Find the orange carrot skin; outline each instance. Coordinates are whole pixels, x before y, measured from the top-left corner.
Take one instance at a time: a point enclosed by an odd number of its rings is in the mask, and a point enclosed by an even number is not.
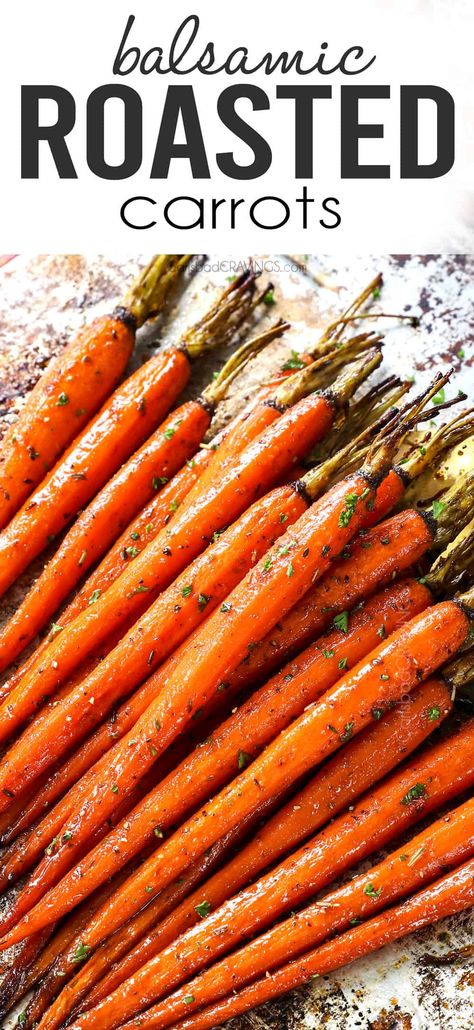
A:
[[[144,610],[158,593],[167,587],[204,548],[215,532],[234,520],[256,499],[284,475],[289,473],[293,464],[311,448],[313,442],[324,434],[333,419],[334,409],[328,400],[313,395],[301,401],[280,418],[276,424],[245,450],[233,469],[218,477],[213,490],[199,492],[193,503],[186,502],[178,512],[170,527],[155,539],[122,574],[116,582],[61,633],[52,642],[47,652],[48,662],[40,658],[38,667],[34,664],[0,708],[0,740],[9,735],[23,720],[26,701],[37,695],[48,696],[108,634],[112,628]],[[38,681],[39,674],[41,678],[40,692]]]
[[[226,984],[235,975],[235,986],[239,985],[239,953],[234,950],[241,940],[255,933],[287,910],[299,905],[362,859],[387,843],[441,803],[474,782],[474,761],[467,755],[474,739],[474,722],[461,746],[450,741],[447,748],[442,743],[409,763],[357,803],[352,812],[344,813],[298,851],[251,886],[225,903],[139,970],[115,992],[76,1023],[77,1030],[100,1030],[106,1009],[109,1028],[121,1025],[138,1009],[146,1008],[173,987],[213,962],[220,955],[233,949],[233,963],[226,963]],[[193,980],[179,995],[162,1002],[158,1026],[169,1026],[186,1013],[182,996],[195,995]],[[470,813],[462,821],[462,833],[456,833],[451,852],[454,864],[474,847],[473,801]],[[428,780],[425,796],[405,804],[402,800],[414,784]],[[202,1004],[214,998],[213,992],[200,994],[207,976],[203,972],[199,993]],[[242,961],[243,982],[255,966],[247,966],[245,949]],[[371,881],[371,876],[364,875],[359,893],[363,894],[363,885]],[[448,760],[454,774],[452,785]],[[280,926],[272,936],[278,940]],[[437,872],[438,854],[432,875]],[[345,913],[341,924],[347,923]]]
[[[191,401],[174,411],[145,443],[118,471],[80,515],[23,602],[0,633],[0,671],[6,668],[34,638],[83,576],[115,541],[139,509],[160,489],[163,479],[167,480],[193,455],[210,423],[210,412],[198,401]],[[139,550],[134,544],[128,543],[128,552],[133,554]]]
[[[254,682],[263,679],[292,652],[297,652],[312,638],[326,627],[337,612],[351,608],[373,591],[375,586],[382,587],[417,561],[432,543],[432,533],[424,518],[415,511],[406,509],[353,541],[348,550],[349,556],[332,564],[329,570],[250,653],[228,678],[225,695],[231,697]],[[167,664],[141,686],[119,711],[112,724],[105,723],[66,764],[63,781],[60,772],[49,788],[40,790],[30,805],[26,805],[12,836],[4,835],[5,844],[24,828],[61,794],[61,781],[65,789],[75,782],[108,750],[112,743],[130,729],[165,683]],[[44,843],[39,842],[39,853],[56,834],[67,817],[58,812],[58,822],[50,825]],[[212,710],[222,698],[217,694],[208,707]]]
[[[290,663],[214,733],[210,743],[199,748],[165,783],[152,793],[137,812],[127,817],[127,828],[108,840],[108,876],[116,869],[119,854],[121,861],[145,844],[156,825],[166,826],[182,817],[190,807],[195,807],[225,782],[236,770],[236,756],[241,752],[252,757],[323,691],[331,686],[339,676],[339,660],[345,660],[349,668],[365,655],[379,642],[381,627],[388,634],[427,605],[431,599],[427,590],[415,581],[391,587],[368,603],[364,609],[355,615],[347,635],[336,630],[310,647],[294,662]],[[72,835],[67,847],[56,849],[54,855],[44,857],[35,874],[33,895],[26,886],[23,897],[17,899],[16,916],[22,901],[31,904],[51,883],[51,875],[57,880],[71,865],[84,837],[88,835],[87,821],[77,803],[83,800],[85,806],[108,775],[105,760],[84,781],[82,789],[71,792],[76,796],[76,809],[70,804],[75,798],[68,799],[44,820],[29,842],[19,841],[11,858],[2,869],[1,885],[5,885],[25,872],[35,858],[41,854],[53,838],[67,833]],[[156,683],[155,694],[165,687],[167,680],[163,666],[151,679]],[[81,881],[93,872],[96,856],[91,853],[91,861],[81,868]],[[102,878],[106,856],[102,850],[100,865]],[[179,663],[179,652],[172,658],[172,669]],[[335,651],[332,657],[324,657],[324,652]],[[176,808],[176,799],[182,797],[181,807]]]
[[[408,900],[331,940],[235,994],[231,994],[222,1000],[174,1025],[175,1030],[211,1030],[230,1019],[286,992],[302,986],[316,976],[325,975],[392,942],[456,913],[469,909],[474,903],[474,858],[465,863],[416,894]],[[154,1022],[153,1016],[143,1013],[124,1025],[124,1030],[149,1030],[163,1024]],[[82,1023],[75,1022],[72,1030],[78,1030]]]
[[[44,481],[3,531],[0,537],[0,594],[4,593],[35,557],[43,551],[49,540],[64,529],[78,511],[91,499],[135,448],[139,446],[165,415],[189,379],[191,365],[183,352],[173,348],[152,358],[120,387],[51,471]]]
[[[186,901],[162,924],[140,942],[89,994],[83,1008],[88,1009],[108,995],[160,951],[198,921],[196,908],[204,899],[213,911],[240,889],[255,879],[258,874],[349,805],[365,790],[388,773],[436,728],[453,705],[444,681],[432,679],[419,687],[405,704],[387,713],[335,755],[300,793],[272,816],[243,849]],[[170,935],[168,928],[171,923],[173,929]]]
[[[67,447],[83,428],[118,384],[133,350],[135,339],[133,321],[111,315],[96,319],[76,336],[49,365],[29,395],[17,419],[7,430],[0,444],[0,529],[4,528]]]
[[[436,605],[414,618],[373,651],[369,659],[362,662],[278,737],[251,766],[176,832],[140,869],[92,921],[87,931],[87,942],[93,947],[140,908],[148,887],[154,893],[170,882],[216,839],[246,816],[270,794],[275,796],[286,790],[310,768],[330,755],[347,738],[349,718],[353,735],[370,723],[373,709],[382,709],[413,688],[452,656],[465,640],[469,629],[468,617],[456,602],[448,601]],[[71,873],[58,887],[29,913],[28,921],[21,921],[1,941],[3,947],[30,934],[72,907],[81,897]],[[380,678],[389,675],[389,681]]]
[[[96,725],[120,696],[147,677],[151,669],[160,664],[227,595],[275,540],[284,533],[285,525],[279,518],[283,511],[291,524],[307,507],[305,499],[291,485],[278,489],[246,511],[224,536],[217,539],[210,552],[201,556],[159,597],[142,618],[95,670],[26,731],[5,756],[2,766],[6,786],[14,782],[20,791],[68,748],[73,741],[80,739]],[[44,747],[48,738],[52,743],[49,751]]]

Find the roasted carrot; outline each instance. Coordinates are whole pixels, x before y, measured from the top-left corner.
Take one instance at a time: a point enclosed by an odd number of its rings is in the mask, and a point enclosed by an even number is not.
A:
[[[88,1009],[104,998],[142,966],[201,918],[206,911],[211,911],[256,877],[261,871],[342,810],[366,789],[392,769],[427,737],[452,707],[446,685],[441,681],[432,681],[422,685],[413,695],[409,704],[392,710],[334,756],[314,779],[262,828],[234,858],[188,898],[161,923],[156,920],[150,933],[141,940],[143,917],[147,909],[102,946],[64,992],[54,1011],[62,1016],[80,1001],[82,1009]],[[123,960],[111,968],[111,961],[117,955],[117,948],[124,940],[131,949]],[[94,990],[89,990],[104,969],[108,972]],[[60,970],[66,975],[67,967],[65,961]],[[131,947],[138,940],[138,947]]]
[[[112,314],[95,319],[89,326],[79,332],[50,363],[29,395],[17,418],[7,430],[0,444],[0,529],[4,528],[63,452],[118,385],[133,350],[136,330],[148,317],[159,309],[171,285],[189,258],[183,255],[163,255],[155,257],[147,268],[142,272],[122,303]]]
[[[204,350],[209,342],[213,345],[215,332],[223,319],[228,327],[229,308],[233,312],[240,309],[239,318],[250,307],[255,278],[249,274],[225,291],[223,303],[217,305],[202,322],[184,334],[179,347],[172,347],[150,359],[119,388],[59,461],[43,482],[0,535],[0,594],[6,590],[35,557],[43,551],[49,540],[63,530],[75,515],[94,495],[156,427],[168,411],[190,377],[192,359]]]
[[[474,803],[472,799],[441,819],[392,855],[367,875],[358,877],[345,887],[302,912],[289,923],[260,939],[233,957],[233,964],[223,961],[187,986],[186,1002],[183,989],[167,1002],[125,1024],[127,1028],[143,1027],[149,1030],[175,1025],[175,1019],[202,1005],[207,997],[219,998],[232,992],[232,998],[214,1006],[205,1012],[186,1018],[179,1028],[215,1027],[231,1015],[250,1007],[319,975],[323,975],[404,935],[472,905],[474,901],[474,859],[470,858],[461,867],[457,864],[471,854],[474,847]],[[272,975],[269,971],[291,954],[300,952],[314,940],[324,938],[326,929],[342,928],[364,916],[420,887],[428,879],[429,885],[404,903],[368,920],[281,968]],[[262,971],[258,960],[268,944],[272,948],[266,956],[265,979],[235,995],[239,982],[247,983]],[[73,1030],[85,1030],[89,1026],[87,1016],[75,1018]],[[241,978],[235,971],[234,961],[247,967]],[[247,963],[255,956],[258,969],[250,969]],[[283,948],[286,936],[290,947],[286,953]],[[298,944],[293,943],[296,929],[299,935]],[[445,872],[456,865],[455,872]],[[446,874],[433,882],[442,873]]]
[[[288,910],[299,905],[336,878],[358,861],[382,847],[428,812],[474,783],[474,761],[466,757],[474,739],[474,722],[464,734],[431,748],[362,798],[350,812],[344,813],[319,834],[260,880],[225,903],[147,963],[111,995],[75,1023],[77,1030],[101,1030],[106,1010],[109,1030],[121,1025],[136,1012],[146,1008],[160,997],[231,949]],[[321,905],[339,904],[336,916],[325,908],[320,924],[326,921],[329,932],[348,923],[347,907],[339,902],[341,895],[350,897],[358,915],[364,915],[377,898],[380,885],[386,888],[388,877],[377,878],[375,872],[363,875],[346,887],[323,899]],[[440,871],[439,863],[445,855],[448,864],[457,864],[474,850],[474,801],[470,801],[448,834],[443,822],[439,851],[428,865],[433,877]],[[169,1026],[186,1013],[184,996],[194,995],[201,1000],[195,1006],[215,999],[215,993],[193,980],[186,987],[152,1011],[157,1026]],[[219,965],[225,967],[224,992],[247,981],[244,977],[261,972],[259,940]],[[270,955],[276,953],[275,966],[295,947],[295,936],[289,930],[288,951],[280,950],[289,923],[266,935],[271,939]],[[296,918],[300,951],[304,948],[303,926],[311,944],[311,931],[306,922],[307,910]],[[59,1026],[52,1014],[43,1023],[44,1030]],[[415,863],[403,879],[417,883]],[[204,983],[212,980],[213,970],[202,976]],[[452,784],[447,765],[454,761]],[[364,894],[365,885],[372,886],[372,893]],[[254,965],[248,963],[248,953],[255,957]],[[467,759],[469,765],[465,776],[463,766]]]
[[[174,1030],[211,1030],[230,1019],[286,992],[301,986],[319,976],[325,975],[386,945],[451,915],[471,908],[474,903],[474,859],[471,858],[453,872],[447,874],[406,901],[350,930],[317,948],[239,992],[174,1025]],[[126,1024],[123,1030],[149,1030],[157,1025],[145,1013]],[[73,1030],[78,1030],[78,1023]]]
[[[310,768],[327,757],[351,736],[370,723],[373,709],[380,710],[410,691],[456,652],[468,636],[474,595],[469,592],[456,601],[441,602],[426,610],[396,631],[322,697],[316,705],[312,705],[226,788],[186,823],[154,854],[91,922],[86,935],[87,944],[94,947],[140,908],[145,894],[155,893],[170,882],[210,845],[270,796],[276,796],[285,790]],[[72,872],[1,940],[1,946],[6,947],[37,931],[73,907],[83,896],[84,883]],[[134,740],[146,732],[150,746],[161,739],[152,719],[165,700],[161,697],[134,729]],[[300,546],[306,547],[308,538],[301,531],[305,518],[299,520],[298,547],[292,553],[299,563]],[[213,614],[200,632],[207,638],[209,631],[216,644],[218,639]],[[110,784],[120,792],[121,786],[128,778],[117,765],[117,776]],[[321,554],[321,547],[313,532],[311,538],[315,554]],[[327,511],[333,507],[327,498],[315,509]],[[258,591],[254,609],[263,607],[262,592]],[[221,681],[221,670],[217,668],[217,683]],[[217,646],[212,658],[220,653]]]
[[[380,361],[380,353],[370,351],[336,380],[329,400],[323,395],[304,397],[243,452],[235,467],[219,477],[213,491],[200,491],[193,502],[184,504],[167,530],[159,534],[103,596],[90,598],[93,603],[53,641],[36,668],[36,662],[0,707],[0,737],[9,736],[41,700],[48,696],[101,639],[121,622],[149,606],[151,600],[173,582],[191,560],[203,551],[206,542],[243,511],[273,483],[290,472],[295,463],[329,427],[337,408]],[[151,645],[145,653],[141,645],[139,657],[144,660],[141,678],[177,644],[170,637],[162,638],[165,654],[160,652],[160,639],[154,629],[150,607],[146,617],[151,624]],[[207,607],[211,595],[202,591],[195,598],[192,585],[187,578],[174,602],[180,605],[179,619],[173,617],[174,629],[178,631],[184,617],[181,612],[185,598],[196,616]],[[56,740],[55,751],[45,752],[42,745],[38,763],[31,761],[32,738],[28,742],[28,769],[23,768],[24,780],[15,787],[19,789],[55,760],[67,743]],[[5,785],[9,791],[14,764],[29,733],[9,753],[0,772],[0,792]],[[117,697],[139,681],[133,680],[129,665],[118,670],[114,663],[114,689]],[[305,495],[297,489],[287,488],[290,509],[297,508],[293,520],[306,506]],[[129,656],[133,664],[138,658],[136,635]],[[278,527],[280,511],[273,502],[272,511]],[[118,657],[115,649],[106,659],[107,665]],[[231,587],[232,582],[221,590],[222,600]],[[62,729],[72,731],[72,723]],[[107,684],[107,677],[101,676],[103,683]],[[4,774],[9,783],[2,784]],[[0,811],[6,806],[0,800]],[[99,674],[106,669],[103,662]]]
[[[420,584],[409,582],[389,589],[369,602],[365,609],[356,614],[350,634],[335,630],[304,652],[297,661],[287,666],[225,722],[204,745],[196,750],[149,795],[138,809],[126,818],[126,830],[120,825],[116,832],[110,834],[101,850],[85,859],[80,868],[81,889],[86,889],[98,871],[103,878],[105,866],[110,874],[152,839],[155,826],[166,829],[195,808],[238,772],[239,767],[254,756],[312,702],[334,683],[340,674],[339,662],[347,663],[349,668],[370,651],[380,638],[381,626],[387,635],[430,602],[429,592]],[[26,911],[70,866],[92,831],[79,823],[72,813],[36,870],[32,880],[17,897],[9,919],[13,921]],[[93,797],[98,786],[94,783],[91,792]]]
[[[0,633],[0,670],[6,668],[36,635],[83,576],[110,547],[136,514],[184,463],[194,455],[209,427],[218,402],[225,396],[228,386],[251,358],[288,327],[288,323],[280,322],[244,345],[231,357],[218,376],[204,391],[201,397],[183,404],[173,412],[119,470],[80,515],[23,602]],[[136,555],[140,549],[130,542],[125,553]]]

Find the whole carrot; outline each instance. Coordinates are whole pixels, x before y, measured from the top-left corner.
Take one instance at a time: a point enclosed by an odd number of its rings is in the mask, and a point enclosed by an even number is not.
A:
[[[324,395],[311,395],[299,401],[244,451],[234,467],[219,477],[213,490],[199,491],[193,502],[183,504],[170,526],[151,543],[122,574],[103,596],[91,598],[92,604],[57,636],[46,653],[34,664],[0,707],[0,739],[5,739],[33,711],[36,704],[50,694],[73,670],[86,655],[120,623],[149,607],[151,601],[172,582],[222,527],[232,521],[271,485],[290,472],[293,465],[329,427],[337,409],[380,361],[380,353],[370,351],[336,380],[329,399]],[[29,770],[23,769],[27,783],[61,753],[58,739],[55,753],[43,751],[38,764],[29,762]],[[207,607],[208,595],[203,593],[196,599],[187,581],[182,587],[180,610],[183,599],[191,596],[193,611]],[[158,663],[159,640],[148,649],[142,674],[146,676],[148,656],[154,651],[150,664]],[[119,674],[123,682],[122,690],[132,688],[131,670],[122,666]],[[22,749],[20,744],[3,763],[3,770],[12,772],[14,757]],[[120,697],[120,681],[115,668],[114,685]],[[130,660],[136,662],[136,639],[132,646]],[[297,491],[291,491],[293,505],[298,505]],[[299,500],[300,512],[305,503],[303,495]],[[173,620],[176,629],[181,621],[181,617]],[[172,649],[170,639],[162,643]],[[0,792],[3,777],[0,770]]]
[[[474,859],[471,858],[453,872],[447,874],[406,901],[350,930],[242,990],[175,1025],[173,1030],[204,1030],[217,1027],[227,1020],[290,990],[300,987],[315,977],[325,975],[392,942],[456,913],[469,909],[474,903]],[[151,1030],[155,1023],[149,1021],[146,1013],[126,1024],[127,1030]]]
[[[429,681],[415,691],[409,704],[393,709],[335,755],[304,789],[267,822],[250,842],[162,922],[155,920],[151,932],[143,938],[143,919],[146,909],[101,947],[63,992],[54,1010],[55,1016],[62,1017],[81,1001],[82,1010],[87,1010],[104,998],[209,911],[214,910],[278,858],[341,811],[366,789],[389,772],[430,734],[449,711],[451,704],[446,685],[441,681]],[[106,974],[92,991],[91,987],[105,970]],[[66,975],[68,968],[66,959],[61,966],[61,972]],[[121,962],[117,962],[117,955],[128,953]]]
[[[51,471],[44,481],[0,535],[0,595],[8,588],[35,557],[43,551],[49,540],[64,529],[78,511],[85,505],[160,422],[188,381],[191,373],[191,359],[201,353],[214,338],[223,318],[227,327],[229,311],[246,311],[250,305],[254,284],[254,276],[245,276],[225,292],[223,303],[215,307],[206,318],[183,336],[179,347],[172,347],[150,359],[119,388]]]
[[[0,444],[0,530],[5,527],[73,439],[77,436],[120,381],[134,347],[136,329],[160,308],[170,287],[188,260],[185,255],[161,255],[155,257],[140,275],[122,303],[112,314],[98,318],[74,337],[50,363],[29,395],[17,418],[7,430]]]
[[[296,906],[335,879],[345,870],[388,842],[442,802],[474,782],[474,765],[471,759],[465,779],[456,746],[450,741],[439,745],[395,774],[355,805],[353,811],[345,813],[302,848],[253,885],[228,901],[145,965],[111,995],[74,1023],[77,1030],[101,1030],[106,1010],[109,1029],[123,1025],[137,1010],[144,1009],[182,981],[188,981],[186,987],[148,1014],[156,1027],[169,1026],[186,1013],[184,997],[196,996],[196,1006],[214,1000],[213,972],[203,973],[199,981],[188,979],[262,927],[274,921],[284,911]],[[294,951],[303,950],[306,935],[312,945],[311,915],[319,910],[321,938],[349,922],[347,899],[351,901],[357,917],[366,915],[386,892],[388,877],[377,870],[361,876],[286,923],[269,932],[263,940],[258,939],[218,967],[222,972],[225,993],[262,971],[262,955],[271,957],[270,966],[277,965]],[[441,871],[440,863],[456,864],[474,851],[474,800],[461,808],[458,818],[450,821],[449,832],[443,820],[437,842],[439,849],[424,866],[425,874],[434,877]],[[397,877],[408,890],[419,882],[415,863]],[[426,802],[418,807],[416,794],[419,785],[425,786]],[[450,783],[446,764],[455,757],[454,784]],[[51,1015],[44,1020],[42,1030],[59,1025]],[[408,859],[419,850],[419,840],[408,851]],[[424,845],[433,836],[429,830],[420,836]],[[474,740],[474,725],[470,725],[469,748]],[[393,878],[393,867],[398,864],[401,848],[394,863],[388,863]],[[465,761],[467,739],[460,742]],[[263,972],[268,967],[263,959]]]
[[[441,602],[421,613],[379,645],[367,660],[361,662],[297,719],[234,781],[177,831],[140,869],[91,922],[86,935],[87,945],[94,947],[140,908],[146,895],[155,893],[176,877],[204,850],[270,796],[275,797],[285,790],[310,768],[327,757],[349,738],[369,724],[374,710],[379,711],[408,692],[452,656],[464,642],[469,633],[470,621],[469,611],[474,602],[474,595],[468,593],[455,601]],[[1,940],[1,946],[6,947],[37,931],[67,911],[81,899],[83,886],[72,872]],[[158,736],[148,718],[145,722],[152,747]],[[117,766],[117,778],[112,784],[120,792],[121,772]],[[134,729],[134,739],[140,739],[140,721]],[[205,625],[214,631],[212,616]]]
[[[83,576],[109,548],[135,515],[185,462],[193,456],[209,427],[218,401],[223,398],[230,383],[251,358],[289,326],[280,321],[271,329],[245,344],[231,357],[217,378],[197,400],[188,401],[174,411],[118,471],[80,515],[23,602],[0,633],[0,670],[6,668],[36,635]],[[133,555],[140,550],[130,542],[125,551]]]
[[[432,543],[432,527],[419,513],[409,509],[401,512],[354,540],[349,554],[334,563],[321,579],[251,652],[247,659],[228,677],[224,690],[217,691],[208,709],[269,675],[278,664],[324,630],[338,613],[349,610],[372,593],[377,586],[382,587],[419,560]],[[86,799],[93,790],[94,769],[89,776],[78,782],[79,777],[109,750],[110,746],[130,729],[165,685],[171,669],[175,666],[180,654],[179,649],[123,706],[112,720],[103,725],[51,779],[50,784],[42,786],[37,795],[12,827],[11,835],[4,834],[5,844],[46,809],[65,787],[73,783],[77,785],[62,802],[46,814],[45,818],[33,835],[20,837],[13,850],[5,855],[0,883],[5,885],[25,873],[31,864],[57,835],[81,798]]]

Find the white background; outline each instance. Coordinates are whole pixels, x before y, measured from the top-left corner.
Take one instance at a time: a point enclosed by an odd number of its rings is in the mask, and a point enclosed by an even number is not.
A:
[[[253,251],[398,252],[473,251],[474,209],[470,189],[472,178],[472,107],[469,94],[472,60],[469,50],[474,34],[471,3],[439,0],[332,0],[332,4],[294,0],[284,6],[243,0],[236,4],[176,0],[172,5],[150,0],[84,0],[79,4],[66,4],[61,0],[18,0],[1,6],[0,25],[2,42],[0,112],[1,153],[0,248],[8,252],[110,250],[124,254],[145,248],[167,251]],[[248,118],[269,142],[273,151],[273,167],[262,179],[239,183],[222,175],[216,167],[215,152],[235,147],[236,158],[248,159],[248,151],[218,122],[216,96],[229,84],[242,81],[242,76],[142,76],[139,72],[120,80],[141,92],[144,108],[144,157],[141,170],[132,179],[114,182],[97,179],[86,166],[84,102],[95,87],[113,81],[113,60],[129,13],[137,14],[133,38],[145,50],[154,45],[167,46],[182,19],[192,12],[201,16],[200,52],[211,38],[222,60],[237,45],[246,45],[256,60],[268,51],[305,49],[307,64],[318,56],[321,42],[327,41],[335,64],[345,48],[360,43],[368,56],[378,55],[374,65],[360,76],[317,76],[312,81],[333,86],[333,99],[315,102],[315,179],[306,185],[315,199],[312,229],[303,232],[298,212],[290,225],[273,233],[252,227],[244,213],[236,231],[230,233],[224,211],[220,230],[179,232],[167,226],[159,215],[168,199],[184,193],[205,197],[244,197],[250,203],[261,195],[276,194],[286,198],[296,213],[294,202],[304,183],[293,178],[293,102],[274,99],[277,84],[311,81],[296,75],[245,78],[263,87],[272,99],[270,112],[256,112]],[[439,84],[455,97],[457,121],[456,161],[452,172],[439,180],[399,180],[399,84]],[[45,145],[37,181],[20,180],[20,85],[56,83],[71,91],[77,102],[77,123],[68,141],[79,179],[60,180]],[[149,180],[165,90],[171,83],[190,81],[194,86],[212,179],[193,182],[187,162],[173,161],[169,181]],[[363,101],[360,120],[385,122],[385,139],[361,143],[361,160],[392,164],[391,180],[340,181],[340,82],[391,85],[392,100]],[[143,233],[128,229],[120,222],[120,207],[128,197],[141,193],[157,199],[158,226]],[[339,197],[342,225],[332,232],[319,227],[320,203],[325,196]],[[118,161],[121,117],[111,120],[112,158]],[[426,117],[421,149],[423,159],[432,160],[429,144],[431,123]]]

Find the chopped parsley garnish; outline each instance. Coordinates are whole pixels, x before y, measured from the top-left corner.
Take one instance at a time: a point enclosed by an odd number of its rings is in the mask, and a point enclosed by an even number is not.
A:
[[[429,721],[436,721],[440,716],[441,712],[439,706],[433,706],[428,709],[428,717]]]
[[[204,919],[208,915],[211,910],[211,905],[208,901],[204,901],[195,906],[195,911],[200,917]]]
[[[85,960],[88,956],[91,950],[90,946],[86,945],[81,942],[78,947],[73,957],[73,962],[79,963]]]
[[[368,883],[364,888],[364,893],[369,897],[376,899],[380,897],[382,893],[382,889],[376,889],[372,883]]]
[[[91,595],[89,599],[88,604],[91,605],[95,603],[99,598],[101,595],[101,590],[99,589],[95,589]]]
[[[299,370],[305,367],[305,363],[302,359],[297,351],[293,350],[292,349],[290,358],[283,364],[282,369],[284,371]]]
[[[181,593],[182,597],[184,598],[188,597],[192,593],[192,589],[193,589],[192,585],[187,585],[182,588]]]
[[[68,404],[69,402],[69,398],[67,394],[63,392],[58,396],[57,405],[58,406],[63,406]]]
[[[445,509],[446,505],[444,502],[435,499],[432,503],[432,511],[433,517],[437,520]]]
[[[223,602],[221,606],[220,611],[224,613],[229,613],[227,612],[231,611],[232,607],[231,603],[225,602]]]
[[[412,787],[410,788],[401,800],[401,804],[405,805],[409,805],[410,803],[426,796],[427,792],[425,785],[421,783],[417,783]]]
[[[349,611],[344,611],[336,615],[333,619],[333,625],[344,633],[348,633],[349,617]]]
[[[239,771],[244,770],[251,760],[251,756],[243,750],[239,750],[237,758],[237,765]]]

